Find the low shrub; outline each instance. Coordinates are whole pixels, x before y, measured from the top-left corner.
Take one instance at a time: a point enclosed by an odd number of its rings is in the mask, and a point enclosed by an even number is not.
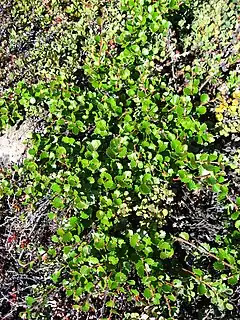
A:
[[[93,11],[85,3],[85,12],[91,16],[97,14],[95,24],[96,32],[88,31],[73,3],[61,7],[65,15],[71,14],[73,21],[81,21],[86,31],[83,43],[89,49],[83,62],[70,63],[69,75],[56,64],[56,68],[59,72],[55,79],[30,85],[22,81],[1,96],[1,131],[25,117],[42,117],[43,129],[32,134],[32,146],[23,162],[1,170],[0,196],[4,199],[12,220],[11,228],[3,222],[2,233],[14,252],[10,263],[22,274],[32,275],[35,269],[40,280],[23,291],[25,304],[11,286],[3,287],[4,296],[11,288],[16,296],[14,301],[4,299],[3,318],[12,304],[16,307],[11,313],[25,319],[91,318],[98,319],[191,319],[222,316],[229,319],[238,317],[239,263],[239,213],[240,199],[236,191],[229,190],[228,172],[234,169],[234,163],[218,145],[221,135],[214,114],[220,95],[215,94],[217,87],[213,80],[223,76],[221,69],[206,83],[206,73],[211,77],[211,64],[204,69],[197,59],[199,47],[194,45],[191,53],[174,51],[180,48],[186,50],[200,22],[189,1],[140,1],[124,0],[118,6],[95,1],[103,10]],[[222,79],[233,95],[237,95],[237,75],[233,86],[228,85],[234,72],[229,71],[229,75]],[[189,38],[183,26],[184,13],[192,15],[191,30]],[[85,87],[79,84],[73,74],[77,70],[86,80]],[[200,60],[210,46],[207,35]],[[223,37],[215,51],[221,50],[227,38]],[[209,22],[201,27],[212,34]],[[16,216],[21,222],[24,238],[16,222]],[[203,4],[197,10],[205,10],[211,8]],[[217,64],[218,52],[212,58]],[[17,288],[28,285],[17,282]],[[113,23],[112,17],[120,17]],[[179,28],[183,28],[183,33],[179,35]],[[182,212],[184,223],[180,223]]]

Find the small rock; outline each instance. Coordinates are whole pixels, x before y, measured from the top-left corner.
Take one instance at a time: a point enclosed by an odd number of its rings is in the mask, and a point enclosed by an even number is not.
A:
[[[7,130],[5,134],[0,137],[0,166],[4,167],[12,163],[17,163],[23,158],[26,151],[28,147],[27,140],[29,136],[34,130],[35,125],[33,119],[29,118],[24,121],[20,126],[17,124]]]

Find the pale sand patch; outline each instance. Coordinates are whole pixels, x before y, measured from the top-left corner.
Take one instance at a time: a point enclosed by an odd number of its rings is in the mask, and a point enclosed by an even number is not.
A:
[[[27,149],[28,145],[27,144],[27,140],[30,136],[34,129],[34,123],[32,119],[27,119],[20,125],[17,124],[10,128],[6,130],[6,133],[0,137],[0,165],[5,166],[11,163],[18,163],[22,159],[24,154]]]

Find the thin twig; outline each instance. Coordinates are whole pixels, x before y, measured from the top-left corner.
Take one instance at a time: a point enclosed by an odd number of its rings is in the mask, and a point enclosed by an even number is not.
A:
[[[196,249],[201,252],[202,249],[208,256],[209,256],[213,258],[218,261],[222,262],[225,266],[230,268],[232,269],[235,267],[230,264],[224,261],[223,261],[215,255],[209,252],[200,244],[201,246],[201,250],[199,247],[192,243],[184,239],[177,237],[176,236],[175,240],[181,243],[187,244],[188,245]]]
[[[169,300],[165,294],[164,297],[167,304],[169,315],[171,317],[172,317],[171,306]]]
[[[193,272],[187,269],[183,268],[182,269],[183,271],[188,273],[192,275],[196,280],[203,283],[212,290],[213,290],[212,286],[208,283],[204,281],[193,273]]]
[[[101,320],[104,314],[105,308],[105,307],[107,296],[108,291],[107,288],[104,292],[104,296],[103,303],[100,314],[100,318]]]

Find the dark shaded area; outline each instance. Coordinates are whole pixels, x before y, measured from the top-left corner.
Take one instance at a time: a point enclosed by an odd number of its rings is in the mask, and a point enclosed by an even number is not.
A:
[[[214,242],[217,234],[226,235],[228,231],[225,226],[226,218],[227,220],[224,204],[221,205],[217,199],[217,195],[207,189],[200,190],[192,193],[183,187],[177,188],[176,203],[174,207],[173,205],[172,213],[168,219],[166,228],[171,234],[177,235],[181,232],[188,232],[192,238],[202,242]]]
[[[0,257],[0,317],[10,320],[20,319],[19,313],[26,309],[25,297],[32,294],[32,285],[46,284],[45,279],[46,273],[53,272],[48,267],[45,271],[43,265],[41,265],[41,256],[37,250],[42,246],[48,246],[52,235],[56,228],[47,217],[47,212],[49,203],[46,198],[41,201],[37,204],[37,208],[30,218],[30,221],[23,222],[20,218],[21,212],[25,211],[20,206],[16,212],[15,205],[13,205],[14,199],[9,198],[5,203],[2,200],[0,214]],[[29,265],[34,262],[35,267],[32,269]]]

